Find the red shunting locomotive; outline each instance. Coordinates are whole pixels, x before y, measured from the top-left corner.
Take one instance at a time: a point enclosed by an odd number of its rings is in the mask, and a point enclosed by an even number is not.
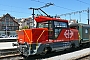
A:
[[[20,53],[25,56],[33,55],[38,54],[44,54],[50,51],[61,51],[69,48],[73,48],[74,46],[74,48],[79,47],[80,43],[80,37],[79,30],[77,28],[73,28],[76,26],[71,26],[71,29],[70,26],[68,24],[68,20],[58,19],[59,18],[54,18],[43,16],[37,16],[39,17],[35,17],[35,22],[36,20],[37,24],[36,28],[29,29],[25,29],[19,30],[17,31],[18,37],[18,48]]]

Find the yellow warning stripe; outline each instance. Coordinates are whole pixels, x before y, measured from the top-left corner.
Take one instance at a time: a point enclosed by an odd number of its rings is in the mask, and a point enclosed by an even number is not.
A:
[[[79,41],[80,43],[81,38],[79,33],[78,31]]]
[[[38,46],[38,41],[44,32],[45,31],[44,29],[38,38],[37,40],[37,44]],[[37,50],[37,47],[36,48]]]
[[[25,33],[30,43],[31,43],[29,36],[27,34],[25,30],[24,31]],[[30,45],[30,50],[31,48],[31,44]]]

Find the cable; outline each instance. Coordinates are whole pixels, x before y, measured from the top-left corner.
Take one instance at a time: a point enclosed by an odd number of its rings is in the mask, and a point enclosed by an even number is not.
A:
[[[30,16],[31,13],[22,12],[12,11],[8,10],[4,10],[0,9],[0,11],[3,11],[10,14],[13,13],[18,13],[18,17],[21,18],[22,17],[23,19],[22,15],[23,16],[22,14],[29,14]],[[1,12],[0,15],[2,15]],[[19,13],[20,13],[20,14],[19,15]]]
[[[7,11],[17,13],[24,13],[29,14],[31,13],[22,12],[16,11],[6,10],[0,9],[0,11]]]
[[[13,6],[8,5],[0,4],[0,6],[6,6],[11,8],[15,8],[24,9],[28,9],[26,8],[25,8]]]
[[[88,10],[81,10],[83,11],[78,11],[69,13],[58,15],[61,16],[62,16],[74,14],[74,15],[78,13],[88,12],[86,11]]]
[[[68,8],[67,8],[59,6],[58,7],[55,3],[54,6],[61,8],[68,10],[74,11],[76,11]],[[33,1],[46,4],[45,2],[42,2],[38,0],[39,1],[35,0],[30,0]]]
[[[81,10],[83,11],[78,11],[70,13],[65,13],[68,14],[74,14],[80,12],[86,12],[88,10]],[[59,6],[58,6],[54,4],[54,6],[65,9],[73,11],[76,11],[68,8],[67,8]],[[45,2],[42,2],[38,0],[39,1],[34,0],[30,0],[33,1],[41,3],[45,3],[46,4]],[[78,1],[80,0],[76,0]],[[64,13],[63,15],[65,15]]]
[[[58,6],[54,4],[54,6],[65,9],[73,11],[76,11],[68,8],[67,8],[59,6]]]
[[[0,4],[0,6],[4,6],[9,7],[12,9],[10,10],[0,9],[0,11],[12,12],[10,13],[14,12],[12,13],[20,13],[27,14],[31,14],[31,13],[18,11],[13,11],[12,8],[16,8],[23,9],[27,9],[29,8],[24,8],[12,6],[8,5]]]
[[[90,5],[89,3],[84,2],[80,0],[75,0],[85,4]]]
[[[30,0],[33,1],[37,2],[47,4],[44,2],[42,2],[38,0],[39,1],[34,0]]]
[[[38,9],[37,11],[42,15],[43,15]]]

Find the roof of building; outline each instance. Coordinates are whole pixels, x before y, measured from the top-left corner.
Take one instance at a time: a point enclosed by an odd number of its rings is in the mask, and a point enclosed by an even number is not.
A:
[[[2,20],[5,16],[9,16],[13,21],[19,25],[18,21],[12,17],[11,18],[10,14],[7,13],[6,15],[3,15],[0,19],[1,22]]]

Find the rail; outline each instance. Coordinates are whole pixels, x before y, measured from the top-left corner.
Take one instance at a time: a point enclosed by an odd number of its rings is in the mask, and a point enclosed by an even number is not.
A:
[[[0,59],[11,56],[15,56],[20,55],[18,49],[16,45],[14,48],[13,43],[17,43],[17,38],[0,38]]]

